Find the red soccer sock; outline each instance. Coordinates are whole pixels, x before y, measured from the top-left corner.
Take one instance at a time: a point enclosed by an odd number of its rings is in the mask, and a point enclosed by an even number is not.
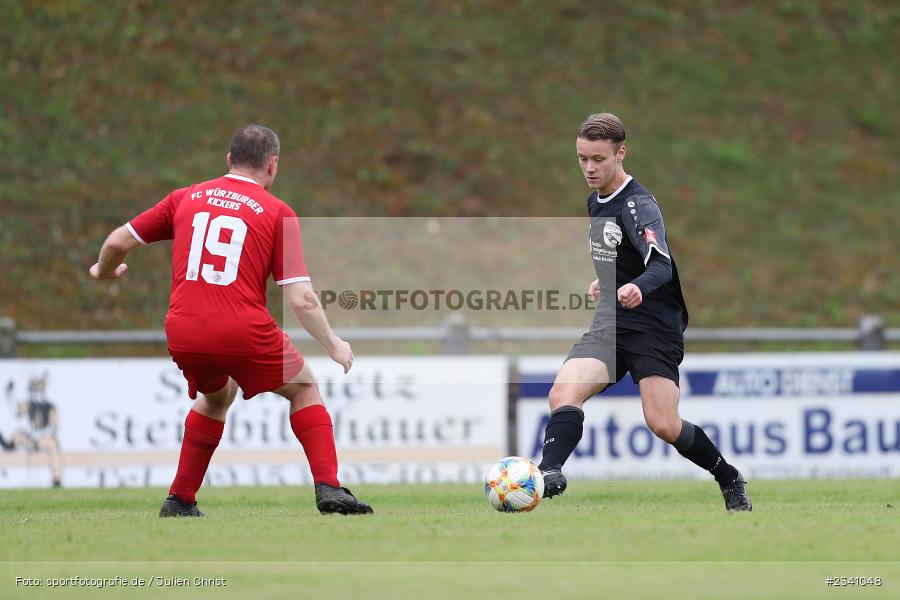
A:
[[[224,430],[224,423],[191,410],[186,417],[184,434],[177,472],[169,493],[177,495],[183,502],[194,503],[196,494],[202,483],[212,456],[219,443]]]
[[[301,444],[307,457],[315,484],[324,483],[336,487],[340,487],[337,475],[338,464],[335,446],[333,425],[329,414],[323,405],[317,404],[299,410],[290,416],[290,421],[293,432]]]

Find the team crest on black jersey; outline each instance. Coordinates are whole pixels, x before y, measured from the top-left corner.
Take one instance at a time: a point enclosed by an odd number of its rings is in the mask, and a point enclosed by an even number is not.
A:
[[[622,229],[613,221],[606,221],[604,225],[603,235],[603,239],[606,245],[611,248],[614,248],[620,244],[622,240]]]

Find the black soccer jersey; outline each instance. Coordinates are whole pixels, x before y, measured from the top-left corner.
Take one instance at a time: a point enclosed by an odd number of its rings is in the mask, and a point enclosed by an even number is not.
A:
[[[607,197],[600,197],[595,191],[588,199],[587,204],[590,221],[590,248],[601,291],[601,295],[594,326],[606,324],[614,317],[617,329],[658,332],[662,335],[681,337],[688,324],[688,315],[675,262],[668,248],[662,214],[654,197],[630,175],[623,185]],[[645,271],[647,263],[654,253],[669,261],[672,269],[672,279],[644,296],[642,302],[638,307],[630,309],[621,306],[615,297],[618,287],[631,282]]]

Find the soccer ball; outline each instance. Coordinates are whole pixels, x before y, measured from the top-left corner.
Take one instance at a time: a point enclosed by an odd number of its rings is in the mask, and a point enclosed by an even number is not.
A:
[[[503,459],[490,468],[485,479],[485,492],[489,502],[496,510],[504,512],[520,512],[533,510],[540,503],[544,490],[544,482],[542,474],[538,467],[528,459],[522,457],[512,456]]]

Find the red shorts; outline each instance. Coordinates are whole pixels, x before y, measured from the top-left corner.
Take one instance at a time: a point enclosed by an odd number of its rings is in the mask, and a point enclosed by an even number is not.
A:
[[[264,354],[244,355],[225,355],[205,353],[197,353],[169,350],[170,354],[188,382],[188,392],[191,399],[196,399],[198,393],[211,393],[222,389],[230,377],[234,379],[242,390],[246,400],[260,393],[275,390],[294,378],[303,369],[304,359],[289,340],[285,340],[284,347]]]

